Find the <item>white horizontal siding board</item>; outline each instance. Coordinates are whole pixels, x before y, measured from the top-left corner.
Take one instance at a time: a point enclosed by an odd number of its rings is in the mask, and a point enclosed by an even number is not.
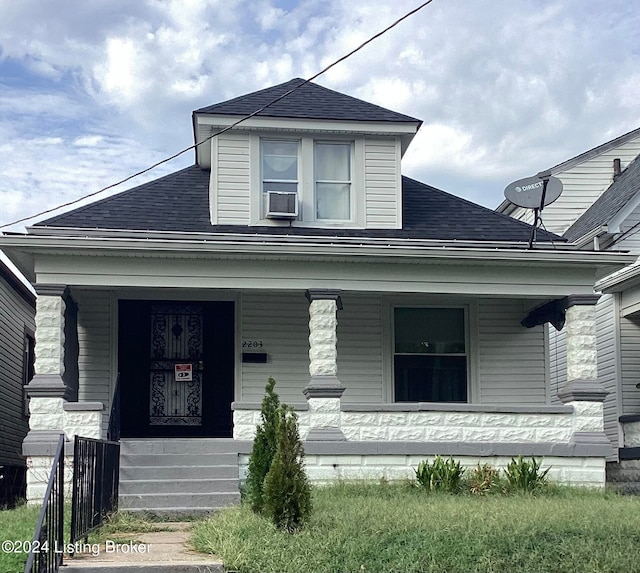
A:
[[[25,331],[35,332],[34,309],[25,302],[1,276],[0,278],[0,394],[3,398],[0,402],[0,465],[23,465],[24,461],[21,454],[23,440],[28,430],[28,420],[23,415],[23,356]]]
[[[111,403],[111,390],[116,374],[113,369],[113,355],[112,300],[109,291],[74,290],[72,294],[78,305],[78,334],[79,352],[78,357],[79,385],[78,400],[82,402],[91,401],[102,402],[105,406],[103,413],[103,436],[106,436]]]
[[[267,353],[267,364],[242,363],[241,401],[260,401],[264,394],[264,388],[269,376],[274,376],[280,399],[286,402],[304,402],[302,391],[309,381],[309,306],[303,292],[281,293],[261,291],[243,293],[241,299],[241,337],[243,342],[256,341],[264,344],[258,351]],[[343,295],[344,309],[338,313],[338,376],[346,389],[342,399],[344,403],[371,402],[383,402],[381,301],[379,296]]]
[[[217,155],[214,159],[216,167],[215,174],[213,168],[211,178],[215,177],[216,224],[242,224],[246,225],[250,224],[251,198],[251,184],[250,139],[248,135],[238,134],[228,135],[217,138],[215,149]]]
[[[399,142],[394,138],[364,138],[365,206],[365,227],[370,228],[399,228],[401,224],[401,199],[400,164],[398,156]]]
[[[479,299],[478,304],[478,379],[480,403],[507,404],[542,405],[546,403],[546,366],[543,326],[528,329],[523,327],[520,322],[526,313],[522,301],[505,299]]]

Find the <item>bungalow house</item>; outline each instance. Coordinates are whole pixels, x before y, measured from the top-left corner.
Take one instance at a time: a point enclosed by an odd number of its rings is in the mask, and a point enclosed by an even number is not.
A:
[[[544,209],[545,227],[559,234],[580,248],[608,251],[625,250],[637,255],[640,251],[640,133],[639,128],[551,168],[549,172],[564,182],[564,193],[557,201]],[[637,288],[638,266],[634,265],[599,281],[596,288],[603,293],[596,306],[597,322],[598,378],[608,392],[604,403],[605,431],[614,447],[608,468],[608,476],[611,480],[640,481],[639,472],[626,471],[625,467],[637,466],[638,462],[627,461],[640,459],[640,363],[637,358],[640,344],[640,294]],[[560,387],[565,383],[566,346],[564,334],[550,327],[549,336],[552,386]],[[505,201],[497,210],[521,220],[527,220],[529,213]]]
[[[0,245],[33,282],[37,291],[36,374],[29,386],[32,416],[23,450],[30,460],[29,496],[36,500],[42,489],[41,473],[50,461],[52,440],[60,433],[107,436],[109,412],[120,410],[122,507],[163,511],[206,509],[237,498],[238,465],[243,476],[266,380],[273,375],[280,397],[298,410],[309,478],[319,481],[341,478],[411,476],[418,462],[435,454],[452,455],[468,466],[481,462],[502,466],[517,454],[543,456],[554,478],[570,483],[602,486],[611,445],[603,431],[602,403],[606,393],[596,378],[595,281],[634,261],[635,257],[617,252],[581,250],[550,233],[540,232],[534,248],[527,248],[531,226],[401,175],[401,159],[422,123],[418,120],[298,79],[194,111],[195,165],[31,226],[26,233],[1,236]],[[551,384],[547,332],[543,324],[521,326],[532,310],[553,300],[567,328],[567,382],[559,388]],[[286,96],[240,124],[235,122],[289,92]]]
[[[2,259],[0,259],[0,394],[1,398],[0,403],[0,508],[13,504],[18,498],[24,498],[26,465],[22,453],[22,443],[28,431],[28,411],[24,386],[33,376],[35,319],[35,295],[16,275]]]

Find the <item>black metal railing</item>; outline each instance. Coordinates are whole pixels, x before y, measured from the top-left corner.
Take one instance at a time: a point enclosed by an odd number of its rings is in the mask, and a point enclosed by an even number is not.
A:
[[[118,500],[119,464],[120,446],[118,442],[92,439],[76,436],[74,448],[74,472],[72,502],[70,543],[73,544],[82,538],[86,539],[89,533],[100,526],[107,515],[117,510]]]
[[[118,373],[112,402],[110,412],[109,422],[107,435],[107,439],[111,441],[119,441],[120,437],[121,414],[120,403],[120,374]]]
[[[59,439],[42,507],[39,516],[33,540],[25,568],[25,573],[57,573],[63,561],[64,531],[64,435],[62,434]]]

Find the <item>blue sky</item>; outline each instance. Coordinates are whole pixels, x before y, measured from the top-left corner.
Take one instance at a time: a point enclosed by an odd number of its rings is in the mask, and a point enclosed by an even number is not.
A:
[[[0,225],[94,192],[192,143],[191,110],[297,77],[308,77],[420,3],[416,0],[136,0],[0,0]],[[636,0],[435,0],[432,4],[352,58],[317,80],[320,84],[425,120],[403,163],[407,175],[492,208],[501,202],[503,189],[510,181],[534,174],[640,125],[640,7]],[[193,151],[126,186],[121,190],[193,163]]]

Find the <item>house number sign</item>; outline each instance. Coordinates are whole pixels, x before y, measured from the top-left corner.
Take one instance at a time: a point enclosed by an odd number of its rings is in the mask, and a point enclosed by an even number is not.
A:
[[[242,348],[245,349],[258,349],[263,348],[263,342],[262,340],[250,339],[246,339],[244,340],[243,341]]]
[[[193,381],[193,375],[192,364],[174,364],[175,378],[176,381],[183,381],[188,382]]]

